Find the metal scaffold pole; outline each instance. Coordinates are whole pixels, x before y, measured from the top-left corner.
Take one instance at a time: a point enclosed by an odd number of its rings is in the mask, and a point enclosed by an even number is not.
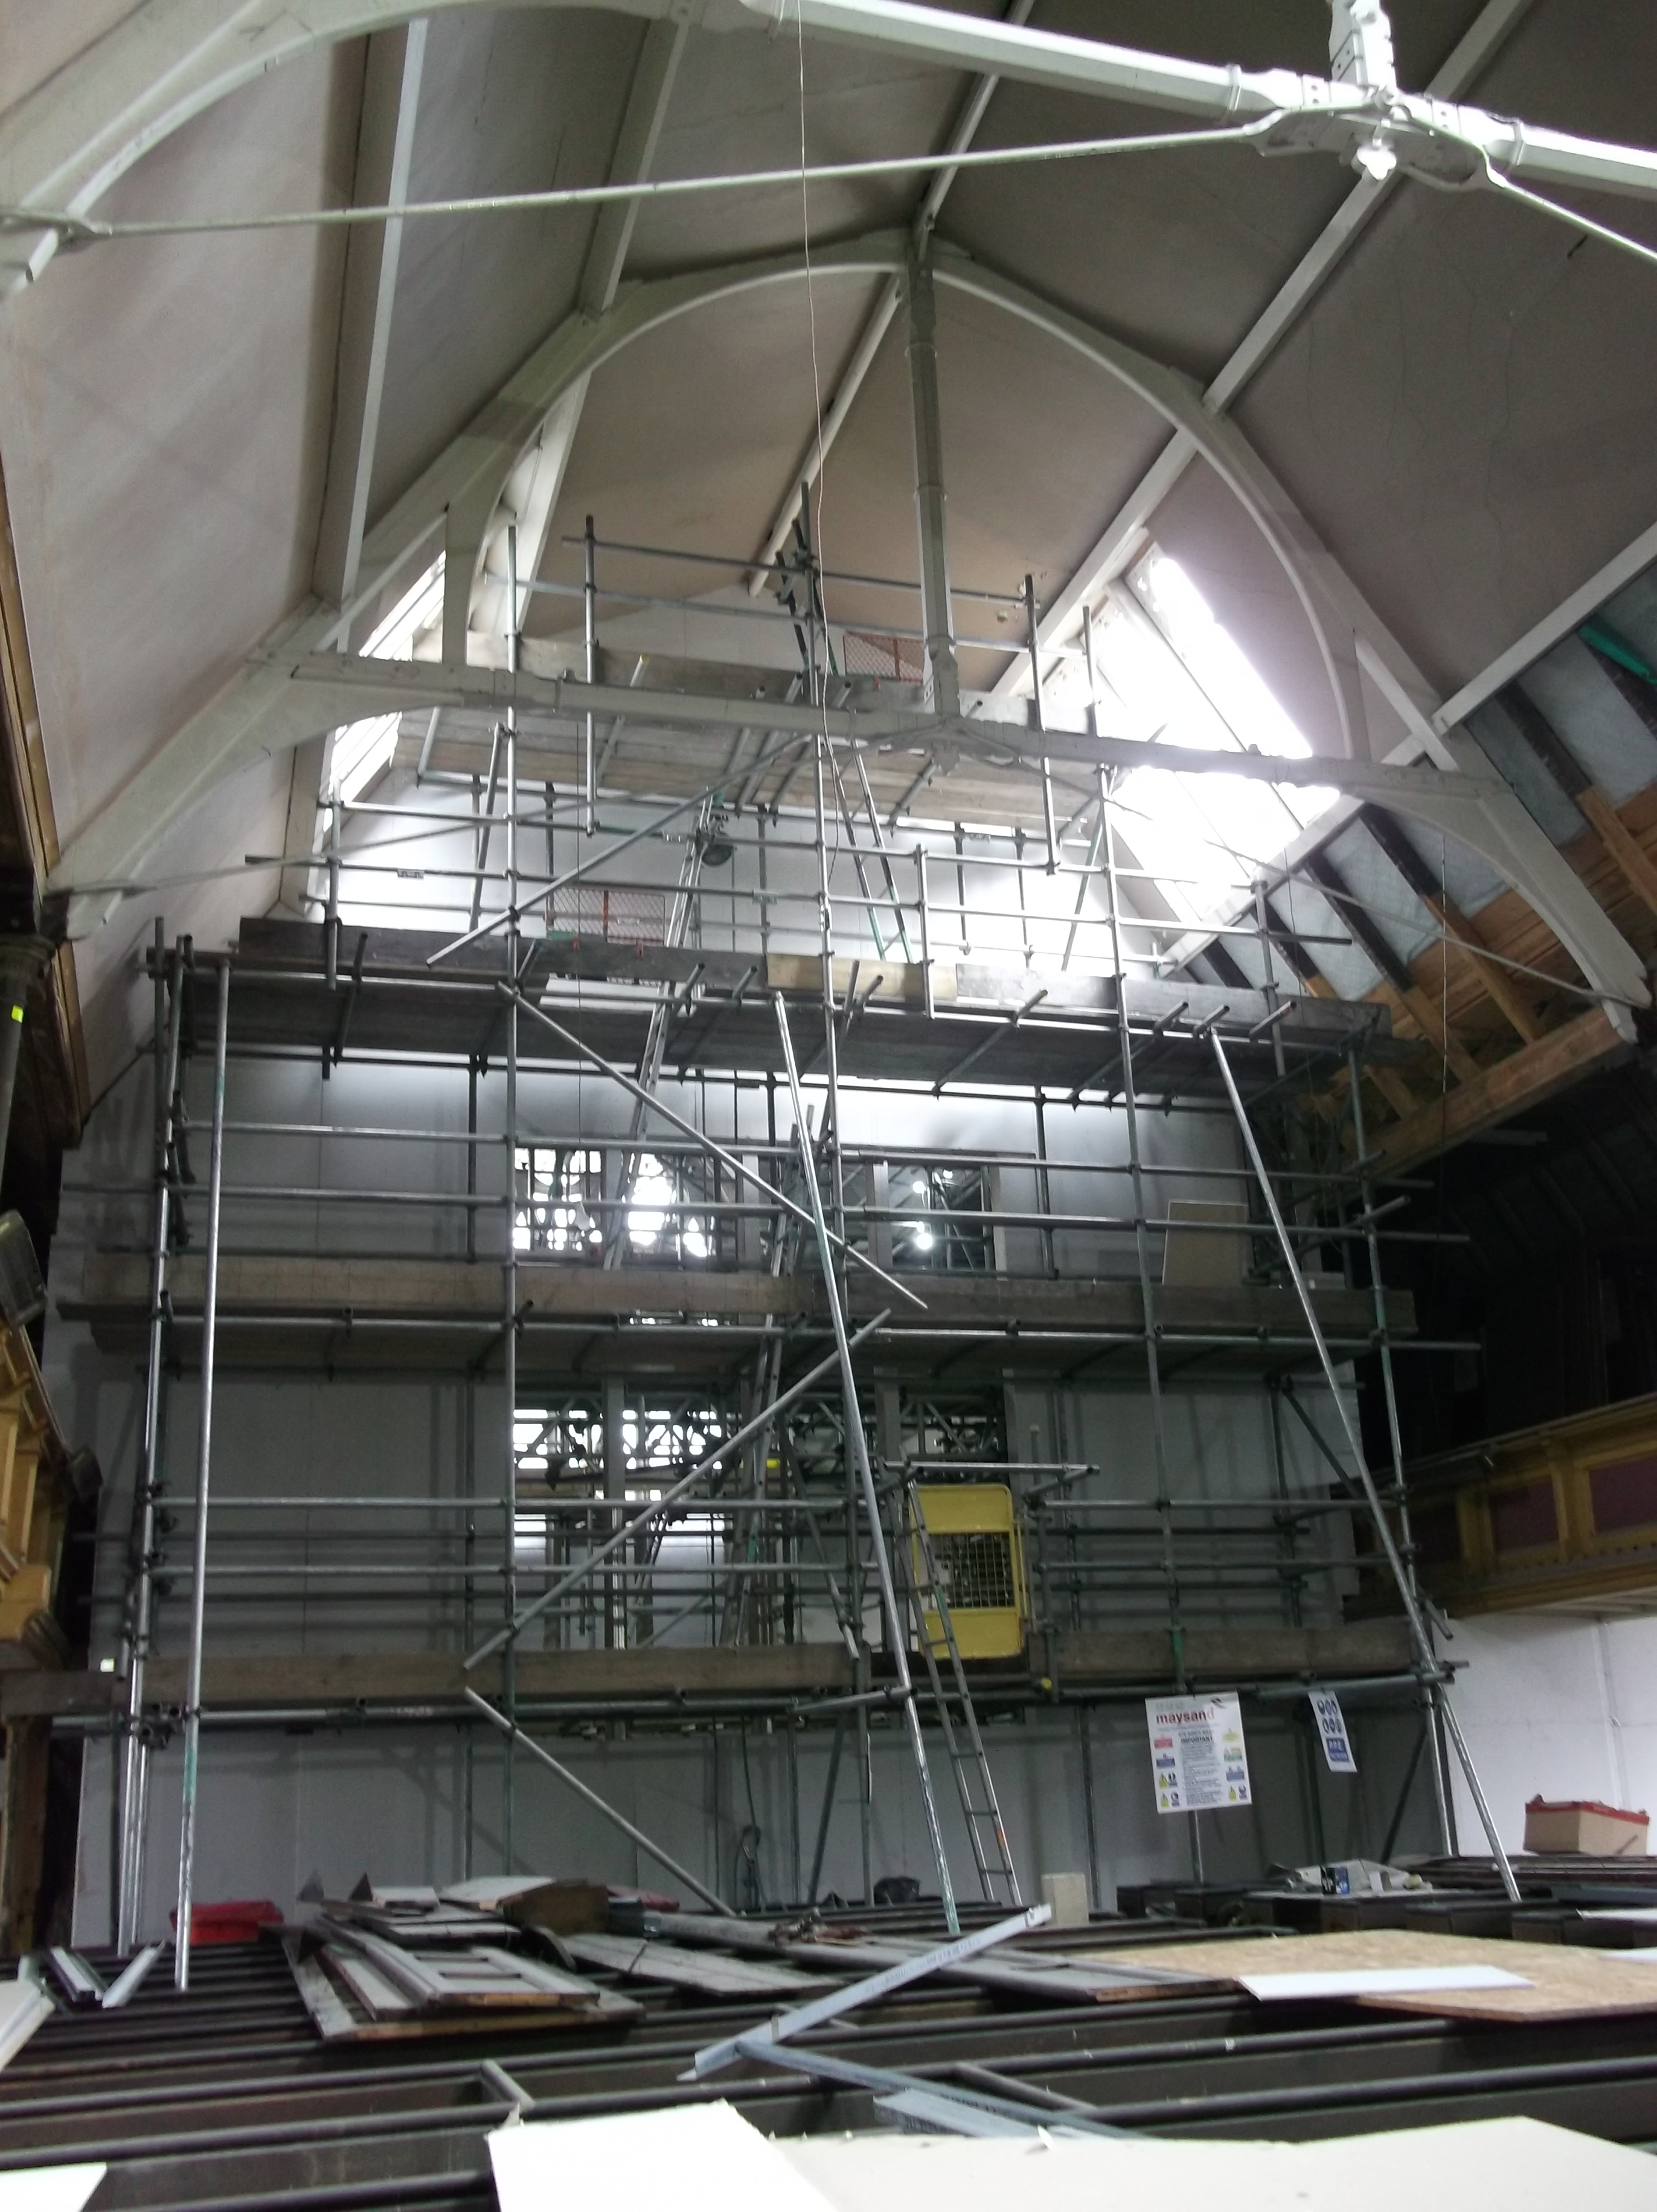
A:
[[[1362,1059],[1355,1047],[1349,1050],[1348,1060],[1353,1134],[1361,1217],[1363,1224],[1374,1313],[1376,1340],[1388,1426],[1389,1449],[1399,1527],[1412,1589],[1416,1583],[1404,1480],[1403,1451],[1392,1346],[1368,1157],[1367,1136],[1361,1090]],[[1445,1720],[1442,1683],[1436,1680],[1422,1683],[1423,1735],[1428,1751],[1441,1849],[1447,1854],[1455,1850],[1452,1805],[1444,1763],[1441,1731]]]
[[[214,1401],[217,1290],[219,1267],[230,965],[228,956],[216,962],[218,987],[209,1185],[209,1212],[203,1305],[200,1384],[201,1400],[186,1687],[183,1714],[184,1760],[174,1970],[175,1986],[182,1991],[189,1987],[197,1828],[209,1505]]]
[[[1435,1652],[1411,1572],[1402,1559],[1335,1370],[1334,1364],[1223,1044],[1216,1032],[1209,1038],[1229,1102],[1316,1350],[1376,1534],[1409,1625],[1422,1680],[1435,1687],[1438,1711],[1459,1761],[1506,1893],[1514,1904],[1520,1900],[1519,1888],[1470,1753],[1448,1698],[1442,1694],[1446,1670]]]
[[[126,1628],[127,1695],[123,1756],[115,1936],[117,1950],[124,1954],[136,1944],[142,1911],[151,1748],[143,1734],[143,1706],[153,1626],[155,1555],[158,1533],[157,1508],[163,1481],[162,1446],[168,1323],[168,1262],[172,1220],[171,1157],[182,1012],[182,952],[166,956],[164,925],[157,920],[155,939],[155,1196],[143,1429],[135,1482],[131,1543],[131,1576]]]
[[[509,1625],[516,1613],[516,1430],[518,1307],[517,1239],[518,1026],[521,940],[518,909],[517,783],[516,709],[509,708],[505,720],[506,827],[505,840],[507,918],[505,938],[506,964],[511,988],[506,1015],[506,1047],[504,1257],[503,1268],[504,1440],[502,1580],[504,1620]],[[515,1869],[515,1735],[509,1733],[503,1742],[502,1855],[504,1871]],[[512,671],[517,667],[519,618],[515,527],[508,528],[509,601],[508,659]],[[509,1729],[516,1726],[516,1639],[512,1638],[503,1654],[503,1705]]]
[[[783,995],[777,992],[774,1003],[792,1103],[805,1184],[815,1225],[831,1322],[835,1339],[845,1407],[847,1453],[853,1464],[867,1521],[885,1628],[907,1728],[947,1922],[952,1934],[959,1931],[958,1912],[908,1661],[907,1636],[898,1602],[884,1537],[879,1497],[868,1451],[834,1260],[805,1112],[793,1042]],[[849,1515],[850,1540],[855,1547],[855,1520]]]
[[[1176,1684],[1183,1688],[1186,1680],[1181,1596],[1170,1501],[1171,1492],[1154,1285],[1151,1267],[1145,1184],[1125,970],[1121,944],[1115,837],[1106,774],[1100,771],[1100,803],[1106,872],[1104,876],[1114,972],[1121,1091],[1133,1202],[1135,1248],[1146,1356],[1146,1368],[1169,1626]],[[1200,1875],[1200,1838],[1193,1814],[1191,1834]],[[1093,666],[1089,625],[1087,652],[1090,678]]]

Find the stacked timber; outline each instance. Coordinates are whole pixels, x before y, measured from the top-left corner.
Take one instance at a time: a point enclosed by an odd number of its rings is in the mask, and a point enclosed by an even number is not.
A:
[[[435,1889],[369,1889],[344,1900],[322,1899],[308,1922],[284,1933],[283,1942],[296,1986],[320,2034],[327,2041],[355,2041],[616,2024],[638,2017],[641,2007],[573,1970],[565,1954],[554,1961],[546,1953],[562,1950],[556,1936],[527,1933],[489,1910],[443,1899]]]

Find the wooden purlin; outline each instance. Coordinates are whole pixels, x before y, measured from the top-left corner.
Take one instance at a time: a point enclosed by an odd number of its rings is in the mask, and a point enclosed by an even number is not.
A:
[[[1626,1060],[1633,1052],[1603,1011],[1596,1006],[1482,1072],[1475,1080],[1451,1088],[1441,1100],[1381,1130],[1374,1142],[1379,1174],[1401,1173],[1472,1135],[1535,1107],[1588,1074]]]

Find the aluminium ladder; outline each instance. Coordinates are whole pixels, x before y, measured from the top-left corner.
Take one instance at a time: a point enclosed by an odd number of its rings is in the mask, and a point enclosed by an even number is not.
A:
[[[985,1901],[1021,1906],[1023,1903],[990,1766],[932,1544],[912,1476],[902,1484],[908,1524],[901,1547],[904,1576],[916,1638],[925,1664],[950,1766],[955,1780],[982,1893]],[[953,1687],[946,1694],[939,1664],[941,1653],[949,1667]],[[935,1616],[939,1631],[935,1638],[926,1625],[929,1611]],[[950,1714],[951,1698],[959,1711],[959,1730]]]

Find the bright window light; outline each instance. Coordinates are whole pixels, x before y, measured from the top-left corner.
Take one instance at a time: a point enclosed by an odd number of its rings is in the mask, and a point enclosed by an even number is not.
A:
[[[354,723],[335,732],[332,759],[333,794],[348,805],[360,795],[389,763],[394,752],[399,715],[393,713]],[[442,553],[377,626],[362,648],[363,656],[399,660],[411,659],[414,636],[441,612],[444,570]]]
[[[669,1250],[677,1243],[684,1255],[697,1260],[707,1260],[712,1250],[710,1221],[692,1214],[678,1221],[665,1210],[679,1196],[673,1170],[655,1155],[641,1156],[633,1184],[632,1200],[626,1217],[629,1242],[637,1249],[654,1250],[663,1241]]]
[[[1093,627],[1102,726],[1144,741],[1214,751],[1253,750],[1285,757],[1310,757],[1313,749],[1179,562],[1154,547],[1130,573],[1126,591],[1103,607]],[[1273,787],[1252,778],[1133,772],[1117,788],[1123,835],[1139,864],[1156,875],[1168,904],[1181,920],[1195,924],[1213,919],[1258,871],[1333,803],[1336,793],[1322,787]],[[1086,672],[1079,659],[1063,663],[1054,684],[1085,697]],[[1144,942],[1136,930],[1128,940],[1134,949]]]

